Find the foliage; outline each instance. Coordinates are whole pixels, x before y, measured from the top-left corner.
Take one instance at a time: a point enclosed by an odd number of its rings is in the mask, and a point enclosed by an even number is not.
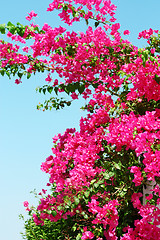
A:
[[[15,25],[11,23],[0,25],[0,33],[5,34],[13,40],[25,45],[22,49],[25,53],[21,53],[20,46],[0,40],[0,75],[19,76],[15,81],[18,84],[22,82],[22,78],[25,74],[29,78],[37,72],[47,72],[46,84],[36,90],[43,93],[49,92],[53,96],[36,108],[45,110],[54,108],[58,109],[71,105],[72,101],[81,97],[89,100],[84,108],[88,111],[88,116],[80,119],[80,132],[73,129],[67,129],[64,134],[59,134],[53,138],[54,147],[52,149],[53,155],[49,156],[41,166],[42,171],[48,173],[50,177],[48,183],[51,187],[51,193],[47,194],[45,189],[36,209],[28,206],[28,202],[23,203],[31,216],[25,222],[25,229],[24,238],[29,240],[36,239],[48,240],[53,239],[82,239],[133,240],[137,239],[148,240],[160,239],[160,210],[158,206],[160,202],[160,189],[158,184],[160,180],[160,62],[159,54],[160,50],[160,35],[158,30],[149,29],[139,33],[139,37],[147,40],[147,48],[139,49],[123,37],[129,33],[128,29],[120,35],[120,25],[114,17],[116,6],[109,0],[84,1],[54,0],[46,10],[51,12],[56,9],[60,11],[59,16],[66,24],[71,25],[75,22],[85,21],[88,26],[86,32],[69,32],[63,27],[53,28],[46,23],[41,29],[34,23],[24,26],[19,23]],[[146,196],[146,202],[142,202],[143,186],[153,185],[151,193]],[[37,15],[33,11],[26,18],[29,22]],[[67,94],[67,99],[59,98],[60,93]],[[33,41],[29,48],[26,43],[30,38]],[[58,75],[57,79],[53,79],[54,73]]]

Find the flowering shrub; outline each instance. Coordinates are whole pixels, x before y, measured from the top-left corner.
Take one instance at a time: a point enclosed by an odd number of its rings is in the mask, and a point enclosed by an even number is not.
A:
[[[160,61],[159,53],[160,49],[159,31],[151,29],[140,32],[138,38],[147,39],[147,48],[139,49],[128,41],[123,39],[123,35],[129,35],[129,29],[120,34],[120,25],[114,17],[116,6],[109,0],[96,0],[92,1],[74,0],[54,0],[46,10],[51,12],[56,9],[60,11],[59,16],[66,24],[71,25],[75,22],[85,21],[88,26],[86,32],[69,32],[63,27],[53,28],[46,23],[42,28],[32,22],[25,26],[19,24],[15,25],[11,23],[0,25],[0,32],[7,35],[13,41],[19,42],[25,45],[21,48],[16,44],[0,41],[0,75],[17,76],[15,83],[20,84],[24,75],[28,78],[37,72],[47,72],[46,85],[36,89],[40,92],[54,94],[51,98],[36,108],[45,110],[54,108],[58,109],[70,104],[81,96],[88,101],[84,108],[88,111],[88,115],[80,120],[80,131],[73,129],[67,129],[63,134],[59,134],[53,138],[54,146],[52,150],[53,155],[49,156],[41,166],[41,170],[49,175],[49,181],[47,185],[52,187],[49,195],[43,188],[37,208],[32,208],[25,200],[24,205],[29,213],[30,217],[25,223],[26,235],[23,235],[28,239],[74,239],[141,240],[151,240],[160,239],[160,210],[158,206],[160,202],[160,190],[159,186],[160,178]],[[149,185],[154,185],[143,203],[143,189]],[[25,18],[29,21],[38,15],[33,11]],[[62,92],[68,95],[66,99],[58,97]],[[27,39],[33,39],[32,43],[28,48]],[[54,74],[59,75],[55,80]]]

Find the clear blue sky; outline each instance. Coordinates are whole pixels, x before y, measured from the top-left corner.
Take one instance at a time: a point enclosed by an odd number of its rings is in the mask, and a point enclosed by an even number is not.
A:
[[[59,132],[63,133],[66,128],[70,127],[74,127],[78,128],[79,119],[83,112],[79,109],[82,104],[77,102],[71,107],[57,112],[54,110],[51,112],[41,112],[36,110],[36,104],[42,100],[42,96],[34,91],[36,87],[43,84],[44,80],[42,75],[38,75],[28,80],[23,79],[23,84],[16,86],[13,79],[9,80],[0,76],[0,234],[0,239],[7,240],[18,240],[22,239],[19,232],[23,230],[23,224],[18,218],[19,213],[26,213],[23,207],[23,203],[26,199],[31,203],[35,202],[34,197],[29,192],[35,188],[39,192],[46,184],[49,177],[40,171],[40,166],[47,156],[51,155],[52,137]],[[143,42],[137,40],[138,32],[148,28],[160,29],[160,17],[159,13],[160,5],[160,0],[151,1],[147,0],[136,0],[132,1],[126,0],[114,0],[114,3],[118,6],[117,13],[118,22],[120,22],[123,30],[129,29],[131,33],[129,40],[138,45],[143,46]],[[49,0],[42,1],[38,0],[32,0],[25,1],[15,0],[1,1],[0,24],[10,21],[15,23],[20,22],[26,24],[25,17],[30,10],[34,10],[38,15],[36,22],[42,26],[44,22],[54,26],[59,26],[60,22],[55,13],[47,13],[45,10],[50,2]],[[83,31],[83,25],[80,25],[76,31]]]

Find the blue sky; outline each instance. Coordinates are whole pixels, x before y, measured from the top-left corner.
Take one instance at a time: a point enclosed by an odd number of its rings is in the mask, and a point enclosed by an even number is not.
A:
[[[84,114],[80,108],[82,102],[76,101],[73,106],[60,111],[42,112],[36,110],[37,103],[42,100],[42,96],[34,91],[36,87],[45,84],[44,79],[42,75],[37,75],[28,80],[23,79],[23,84],[16,86],[13,79],[9,80],[0,76],[0,167],[0,221],[1,239],[6,240],[22,240],[19,232],[23,230],[23,223],[17,218],[20,213],[24,214],[23,202],[27,200],[31,203],[35,203],[35,199],[29,192],[36,187],[38,193],[47,184],[48,176],[40,171],[40,166],[47,156],[51,155],[52,138],[55,134],[64,132],[67,127],[74,127],[78,128],[79,118]],[[150,1],[138,0],[131,1],[127,0],[113,0],[118,7],[116,16],[122,27],[122,31],[128,29],[132,31],[129,40],[141,47],[145,46],[144,42],[137,40],[138,32],[148,28],[160,29],[160,16],[159,14],[160,4],[159,0]],[[26,24],[25,17],[30,10],[34,10],[38,15],[36,22],[42,26],[44,23],[48,23],[52,26],[60,26],[60,21],[55,13],[48,13],[45,11],[50,1],[48,0],[43,1],[37,0],[31,1],[9,0],[7,1],[2,1],[1,5],[0,24],[10,21],[14,23],[19,22]],[[74,30],[83,31],[84,28],[82,24],[77,27],[74,24]]]

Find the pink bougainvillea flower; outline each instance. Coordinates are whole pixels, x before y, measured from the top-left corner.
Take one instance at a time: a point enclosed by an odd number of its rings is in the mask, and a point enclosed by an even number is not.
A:
[[[42,189],[42,193],[43,191],[44,195],[47,191],[48,190]]]
[[[29,47],[26,46],[22,48],[23,51],[28,53],[29,51]]]
[[[93,239],[94,235],[91,231],[87,231],[87,227],[85,227],[83,228],[84,232],[82,234],[82,238],[80,238],[84,240],[89,239]]]
[[[149,39],[152,34],[154,33],[153,29],[150,28],[149,30],[145,30],[139,33],[138,38],[139,39],[144,38],[145,39]]]
[[[58,84],[58,79],[55,79],[54,82],[53,86],[59,85]]]
[[[28,201],[24,201],[23,203],[24,207],[28,207],[29,205]]]
[[[36,17],[37,15],[33,10],[29,13],[27,14],[30,16],[26,16],[26,19],[29,21],[31,21],[33,17]]]
[[[153,194],[149,194],[150,195],[145,197],[147,198],[145,199],[150,200],[153,198]]]
[[[104,27],[106,31],[111,27],[107,24],[106,24],[102,27]]]
[[[74,91],[71,95],[72,99],[78,99],[78,96]]]
[[[17,85],[21,83],[22,83],[21,79],[16,79],[15,82]]]
[[[111,22],[115,22],[117,19],[113,17],[110,19]]]
[[[88,112],[87,116],[80,118],[80,132],[73,129],[67,129],[63,134],[59,134],[53,138],[53,144],[52,153],[41,166],[41,170],[50,175],[48,186],[55,186],[55,196],[47,194],[44,188],[40,193],[40,201],[37,208],[32,216],[36,225],[44,225],[45,219],[56,222],[63,218],[65,221],[68,217],[79,216],[82,220],[86,211],[88,215],[88,223],[85,219],[80,230],[82,234],[81,239],[95,239],[102,240],[98,231],[104,229],[104,235],[107,240],[133,240],[137,239],[148,240],[159,239],[160,233],[160,209],[152,204],[153,200],[160,205],[160,188],[157,184],[147,198],[146,206],[142,205],[142,187],[147,179],[150,183],[160,177],[160,151],[159,147],[160,141],[160,109],[157,109],[158,105],[150,106],[150,101],[160,101],[160,85],[159,81],[160,71],[160,58],[157,52],[154,57],[152,56],[158,49],[152,44],[150,51],[146,49],[142,50],[137,48],[121,37],[120,23],[115,23],[114,12],[116,8],[109,0],[54,0],[49,6],[48,11],[60,10],[59,17],[69,26],[83,18],[89,23],[88,19],[96,19],[98,25],[94,30],[90,25],[85,32],[68,32],[64,27],[53,28],[45,22],[41,32],[37,30],[38,25],[32,24],[24,29],[24,34],[13,33],[8,31],[7,35],[10,39],[25,44],[25,39],[32,38],[32,45],[22,47],[23,53],[18,53],[20,46],[0,41],[0,50],[1,68],[7,69],[11,66],[11,74],[19,73],[15,83],[21,84],[20,72],[32,74],[42,70],[38,65],[42,66],[47,73],[45,79],[47,84],[51,82],[51,88],[55,87],[55,93],[66,92],[59,86],[62,85],[70,88],[69,94],[73,101],[81,96],[88,100],[85,108]],[[134,230],[129,226],[127,220],[125,225],[121,224],[122,219],[119,215],[119,206],[124,207],[126,195],[137,212],[133,217]],[[150,45],[153,35],[159,32],[150,28],[139,33],[139,39],[144,38]],[[126,233],[122,236],[116,236],[116,227],[122,227]],[[37,14],[31,11],[26,18],[30,22]],[[30,211],[28,202],[24,201],[25,211]],[[122,32],[123,37],[130,34],[129,29]],[[126,86],[128,89],[123,96],[120,93]],[[115,171],[109,173],[112,161]],[[54,72],[58,75],[56,80],[51,78]],[[79,5],[77,9],[72,6],[72,1]],[[92,7],[97,13],[93,18]],[[109,14],[108,19],[113,23],[109,23],[105,17]],[[83,12],[83,6],[89,10]],[[31,55],[26,54],[30,49]],[[103,28],[98,24],[103,23]],[[114,95],[119,98],[114,100]],[[123,174],[118,174],[124,170]],[[143,108],[144,102],[146,106]],[[89,191],[92,187],[93,191]]]
[[[128,30],[126,30],[122,33],[125,35],[129,35],[130,33],[130,31]]]
[[[151,54],[154,54],[155,52],[155,48],[152,48],[151,50]]]
[[[45,81],[50,82],[52,81],[52,79],[49,73],[47,77],[45,80]]]

